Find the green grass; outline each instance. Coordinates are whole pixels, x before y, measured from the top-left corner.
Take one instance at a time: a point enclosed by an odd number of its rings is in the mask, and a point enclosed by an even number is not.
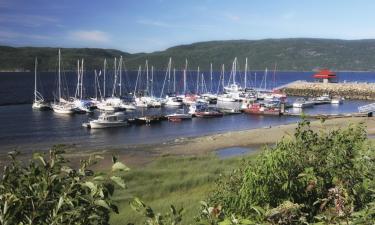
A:
[[[144,218],[130,208],[129,203],[134,197],[138,197],[146,204],[152,207],[155,212],[164,213],[168,211],[171,204],[178,208],[184,208],[182,224],[193,224],[193,219],[198,213],[200,206],[200,201],[205,199],[208,194],[215,188],[215,181],[222,175],[230,173],[233,169],[239,167],[242,158],[238,157],[222,160],[213,155],[208,156],[184,157],[185,156],[174,157],[168,156],[160,158],[145,167],[133,169],[125,174],[125,178],[128,188],[123,190],[117,189],[115,193],[114,199],[119,207],[120,214],[111,214],[111,224],[124,224],[131,222],[137,224],[141,224]]]

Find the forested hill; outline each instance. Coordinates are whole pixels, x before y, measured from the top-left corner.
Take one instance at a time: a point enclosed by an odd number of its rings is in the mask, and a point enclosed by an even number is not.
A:
[[[147,58],[150,65],[154,65],[156,69],[163,70],[167,67],[169,56],[173,61],[173,67],[179,69],[183,68],[187,57],[189,64],[189,69],[194,70],[199,66],[203,70],[207,70],[211,61],[215,70],[219,70],[223,63],[229,68],[234,57],[238,57],[240,70],[244,68],[245,58],[248,57],[249,70],[262,70],[266,68],[273,69],[277,64],[277,70],[309,71],[320,68],[329,68],[334,70],[359,71],[375,71],[375,40],[346,40],[298,38],[294,39],[275,39],[253,40],[209,41],[177,46],[161,51],[150,53],[143,53],[131,54],[117,50],[107,49],[81,48],[62,48],[63,65],[65,70],[75,70],[77,58],[85,58],[85,68],[89,70],[101,68],[105,57],[109,62],[109,68],[113,63],[113,58],[123,55],[127,69],[136,70],[139,65],[144,65]],[[33,70],[34,57],[38,57],[40,71],[54,71],[57,67],[57,48],[22,47],[18,48],[0,46],[0,71]]]

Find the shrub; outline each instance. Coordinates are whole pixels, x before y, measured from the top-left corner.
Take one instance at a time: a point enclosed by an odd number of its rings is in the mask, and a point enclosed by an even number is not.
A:
[[[233,176],[220,181],[217,188],[210,197],[209,205],[221,205],[228,216],[235,214],[255,218],[258,214],[256,208],[260,207],[267,212],[273,208],[277,209],[287,202],[298,207],[300,216],[307,214],[307,221],[318,221],[315,216],[324,212],[330,214],[331,221],[349,218],[353,212],[362,209],[374,199],[370,190],[374,188],[375,157],[372,149],[366,142],[367,137],[363,125],[350,125],[346,128],[329,131],[315,131],[311,129],[309,121],[303,120],[297,127],[293,138],[283,138],[274,148],[268,148],[256,158],[255,163],[244,164],[242,169],[235,172]],[[292,221],[298,221],[294,217]],[[263,220],[267,219],[265,214]]]
[[[70,168],[63,156],[64,151],[61,146],[55,146],[47,155],[40,153],[36,153],[28,164],[24,165],[16,159],[17,152],[13,152],[9,154],[11,161],[9,165],[4,167],[0,184],[0,224],[100,224],[108,224],[110,212],[118,212],[117,206],[112,203],[111,198],[115,189],[115,184],[123,188],[125,185],[123,179],[117,175],[120,171],[125,171],[129,169],[114,157],[113,162],[112,171],[107,174],[95,174],[90,168],[101,156],[93,156],[86,160],[81,161],[79,169]]]

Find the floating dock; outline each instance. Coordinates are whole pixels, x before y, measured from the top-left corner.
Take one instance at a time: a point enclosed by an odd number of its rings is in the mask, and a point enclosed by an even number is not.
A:
[[[373,115],[368,113],[354,113],[336,114],[315,114],[309,115],[311,114],[293,113],[285,112],[281,115],[285,116],[289,116],[302,117],[314,119],[325,119],[342,118],[361,117],[368,117]]]
[[[328,83],[310,82],[304,81],[296,81],[277,88],[276,89],[281,90],[286,94],[290,96],[302,96],[313,97],[320,96],[324,94],[328,94],[332,96],[340,96],[346,99],[371,100],[375,100],[375,83],[359,82]]]

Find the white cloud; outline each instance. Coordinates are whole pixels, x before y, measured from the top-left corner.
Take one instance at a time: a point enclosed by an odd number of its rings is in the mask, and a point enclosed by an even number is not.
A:
[[[95,42],[104,43],[109,42],[110,38],[108,34],[104,32],[96,30],[81,30],[79,31],[74,31],[69,33],[69,38],[75,41],[82,41]]]

